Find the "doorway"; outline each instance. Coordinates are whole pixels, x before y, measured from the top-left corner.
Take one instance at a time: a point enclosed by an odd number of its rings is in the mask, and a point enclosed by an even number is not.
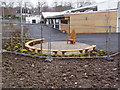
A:
[[[32,20],[32,23],[36,23],[36,20]]]

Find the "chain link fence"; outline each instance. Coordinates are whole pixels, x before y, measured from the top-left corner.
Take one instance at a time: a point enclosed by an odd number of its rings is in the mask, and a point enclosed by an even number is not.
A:
[[[32,19],[32,23],[28,22],[25,21],[25,17],[23,17],[22,8],[22,1],[19,5],[19,8],[21,13],[18,14],[20,14],[19,18],[13,19],[4,17],[4,7],[2,8],[3,16],[2,21],[1,19],[2,25],[2,32],[0,32],[2,36],[2,47],[3,51],[8,51],[25,55],[27,55],[25,54],[33,56],[44,57],[48,59],[48,60],[54,58],[80,58],[101,57],[105,57],[106,55],[106,58],[110,59],[110,56],[115,54],[118,53],[118,45],[119,47],[118,38],[118,33],[116,32],[118,28],[119,27],[111,26],[105,26],[102,24],[104,26],[99,25],[95,25],[89,22],[89,24],[86,24],[87,20],[89,19],[86,15],[85,19],[85,23],[83,24],[79,24],[80,21],[76,19],[73,19],[73,21],[77,21],[79,23],[77,24],[70,24],[70,20],[69,23],[62,20],[60,22],[62,23],[60,23],[57,21],[48,20],[48,23],[44,23],[43,19],[37,23],[37,21],[33,20]],[[107,17],[105,23],[107,23],[107,25],[109,25],[109,21],[108,19],[112,17],[110,16],[109,12],[108,12],[105,17]],[[72,37],[72,32],[74,29],[74,34]],[[90,19],[92,22],[94,18],[90,18]],[[68,23],[66,24],[61,24],[63,23]],[[82,21],[83,19],[79,19]],[[41,14],[42,12],[38,13]],[[27,14],[25,13],[24,13],[25,15]]]
[[[8,20],[10,21],[3,21],[3,30],[2,34],[3,38],[3,49],[17,53],[27,54],[35,56],[39,56],[48,58],[49,59],[54,58],[73,57],[71,58],[82,57],[103,57],[105,56],[110,57],[110,55],[112,55],[118,52],[118,34],[114,32],[114,29],[116,29],[116,27],[109,26],[105,26],[81,25],[67,25],[71,27],[75,27],[79,28],[78,30],[84,29],[88,29],[89,32],[91,32],[95,31],[95,28],[99,29],[104,28],[105,32],[101,33],[100,32],[94,33],[77,33],[79,31],[74,31],[76,32],[76,39],[75,44],[73,44],[68,41],[68,44],[67,42],[68,38],[69,40],[71,36],[71,33],[57,29],[53,28],[53,24],[48,25],[44,24],[33,24],[23,23],[12,21]],[[27,48],[26,50],[25,43],[36,40],[39,39],[39,42],[32,42],[35,43],[30,45],[30,46],[37,49],[33,50],[35,49]],[[96,49],[90,48],[92,45],[96,45]],[[44,42],[41,42],[40,39],[44,39]],[[87,52],[85,51],[88,47],[89,48]],[[57,23],[56,25],[58,25]],[[70,32],[72,32],[71,30]],[[83,51],[80,51],[81,50]]]

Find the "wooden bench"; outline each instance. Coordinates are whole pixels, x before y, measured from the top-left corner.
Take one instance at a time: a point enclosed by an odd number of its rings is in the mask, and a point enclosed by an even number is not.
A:
[[[43,43],[45,39],[43,38],[44,39],[40,39],[32,40],[26,43],[25,44],[26,49],[30,48],[32,46],[41,42]]]
[[[33,44],[33,45],[41,43],[42,42],[43,44],[45,39],[43,38],[41,39],[32,40]]]
[[[53,50],[51,51],[55,54],[57,54],[59,50]]]
[[[86,52],[87,54],[90,49],[95,50],[96,49],[96,45],[92,45],[92,46],[82,49],[78,49],[68,50],[60,50],[62,53],[63,56],[66,52],[79,51],[80,53],[84,53],[83,52],[85,49],[85,54]]]
[[[67,52],[72,52],[77,51],[81,53],[83,53],[84,50],[86,54],[87,53],[88,53],[89,50],[95,50],[96,49],[96,45],[91,45],[93,46],[86,47],[88,48],[80,49],[66,50],[51,50],[53,49],[49,50],[55,54],[57,54],[59,52],[63,53],[61,54],[63,55]],[[43,43],[45,39],[39,39],[35,40],[32,40],[26,43],[25,44],[26,49],[29,49],[37,53],[40,52],[41,52],[41,49],[40,48],[36,48],[32,46],[35,44],[37,44],[41,42],[42,40],[42,44]],[[50,51],[47,49],[42,49],[43,52],[44,51]],[[69,39],[68,38],[68,40],[69,40]],[[71,41],[72,41],[72,40],[71,39]]]
[[[59,50],[50,50],[52,52],[55,54],[57,54]],[[38,52],[41,52],[41,49],[40,48],[36,48],[37,53]],[[50,51],[47,49],[42,49],[42,51],[48,51],[46,52]]]
[[[85,49],[75,49],[71,50],[60,50],[62,53],[63,56],[66,52],[70,52],[79,51],[81,53],[83,53],[83,50]]]
[[[70,40],[70,44],[75,44],[76,42],[76,34],[75,30],[72,30],[69,40],[68,38],[66,39],[67,43],[67,45]]]
[[[93,45],[84,49],[86,54],[87,53],[89,53],[87,52],[91,49],[94,50],[96,49],[96,45]]]
[[[70,44],[75,44],[76,40],[77,39],[67,39],[66,42],[67,40],[67,45],[70,40]]]

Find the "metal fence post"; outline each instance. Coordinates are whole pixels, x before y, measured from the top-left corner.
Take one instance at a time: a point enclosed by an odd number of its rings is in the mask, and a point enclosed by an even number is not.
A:
[[[0,25],[0,69],[2,69],[2,54],[1,55],[2,51],[2,18],[0,18],[0,22],[1,20]],[[2,89],[2,78],[0,78],[0,89]],[[2,12],[1,6],[0,9],[0,16],[2,16],[1,10]],[[0,72],[0,77],[2,77],[2,70]]]
[[[43,38],[42,33],[42,23],[40,23],[41,25],[41,40]],[[40,42],[41,53],[42,55],[42,42]]]
[[[1,21],[0,24],[0,53],[2,53],[2,24],[3,26],[2,21],[3,21],[1,17],[0,20]],[[2,16],[2,8],[0,6],[0,16]],[[0,57],[2,56],[1,54]]]
[[[23,48],[23,26],[22,22],[23,24],[22,15],[22,0],[21,3],[21,11],[20,9],[21,15],[21,36],[22,46],[22,50]]]
[[[118,51],[120,54],[120,0],[118,3],[118,30],[117,28],[118,34]]]
[[[48,47],[48,55],[49,53],[48,57],[46,57],[45,61],[51,62],[53,59],[51,55],[51,29],[49,29],[49,34]],[[52,25],[51,23],[50,28]]]
[[[108,43],[107,46],[108,44],[107,49],[107,60],[109,61],[113,61],[114,59],[110,57],[110,42],[111,44],[110,39],[111,34],[112,26],[109,26],[108,35],[107,39]]]

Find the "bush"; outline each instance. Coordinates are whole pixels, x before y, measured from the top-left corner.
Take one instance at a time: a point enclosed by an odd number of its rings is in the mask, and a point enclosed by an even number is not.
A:
[[[26,49],[21,49],[20,51],[21,53],[25,53],[29,51]]]

